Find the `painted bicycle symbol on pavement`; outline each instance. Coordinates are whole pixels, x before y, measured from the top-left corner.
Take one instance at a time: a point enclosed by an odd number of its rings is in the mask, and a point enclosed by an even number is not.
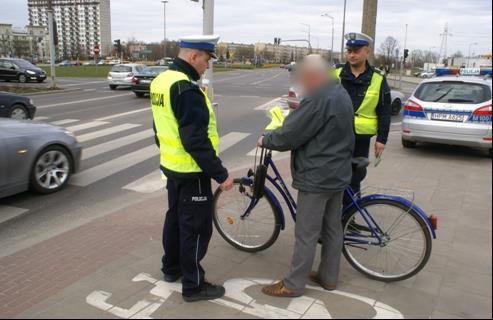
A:
[[[269,319],[282,318],[294,319],[307,318],[332,318],[329,311],[321,300],[307,296],[292,298],[286,309],[259,302],[246,292],[249,287],[274,283],[271,279],[244,278],[243,279],[232,279],[225,282],[226,294],[224,298],[213,300],[209,302],[228,308],[231,308],[256,317]],[[95,291],[86,297],[86,302],[90,305],[120,318],[128,319],[133,318],[152,319],[152,314],[160,308],[173,293],[181,293],[181,283],[169,283],[156,279],[145,273],[140,273],[131,280],[135,282],[147,282],[155,286],[149,291],[153,298],[140,300],[128,309],[116,306],[108,302],[112,294],[101,290]],[[397,310],[390,306],[370,298],[338,290],[328,292],[319,287],[307,286],[307,288],[332,295],[337,295],[364,303],[375,310],[374,318],[385,318],[404,319],[403,315]]]

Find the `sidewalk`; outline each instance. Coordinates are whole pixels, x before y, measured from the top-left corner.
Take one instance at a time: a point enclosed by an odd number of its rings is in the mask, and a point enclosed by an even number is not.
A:
[[[204,265],[209,281],[227,284],[228,297],[217,302],[184,303],[179,292],[180,287],[163,283],[160,269],[161,249],[161,232],[166,203],[164,193],[140,203],[121,210],[9,256],[0,259],[0,318],[139,318],[143,317],[164,318],[241,318],[263,317],[314,318],[318,317],[349,318],[393,317],[474,318],[492,317],[492,278],[491,159],[468,150],[447,147],[427,146],[412,150],[402,149],[399,134],[393,133],[383,161],[379,167],[369,169],[368,185],[412,189],[416,190],[416,202],[429,214],[433,213],[439,216],[438,239],[434,241],[432,257],[425,269],[413,278],[403,282],[387,284],[367,279],[342,261],[340,289],[331,293],[311,287],[304,297],[295,299],[277,299],[264,296],[260,293],[261,284],[280,278],[288,272],[293,240],[293,222],[286,216],[287,226],[271,249],[255,254],[240,252],[229,245],[215,232]],[[289,159],[285,158],[278,162],[285,176],[289,176]]]

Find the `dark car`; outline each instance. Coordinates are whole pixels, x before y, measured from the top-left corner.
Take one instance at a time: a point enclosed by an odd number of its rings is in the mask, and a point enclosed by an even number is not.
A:
[[[33,119],[37,108],[33,105],[33,101],[30,98],[6,92],[0,92],[0,117],[4,117],[23,120],[26,119]]]
[[[40,83],[46,79],[46,73],[40,68],[34,65],[28,61],[21,59],[0,58],[0,79],[7,81],[18,81],[22,83],[25,83],[29,81],[36,81]]]
[[[134,93],[137,97],[143,97],[144,95],[149,93],[150,89],[150,85],[153,79],[157,77],[160,73],[169,69],[165,66],[151,66],[145,68],[139,73],[135,75],[132,80],[132,84],[131,88]]]

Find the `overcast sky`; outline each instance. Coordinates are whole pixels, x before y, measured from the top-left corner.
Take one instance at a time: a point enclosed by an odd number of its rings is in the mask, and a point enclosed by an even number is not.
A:
[[[492,53],[492,0],[400,0],[379,0],[376,36],[377,48],[386,36],[392,36],[398,39],[403,47],[404,42],[405,24],[408,24],[408,48],[439,51],[441,41],[440,35],[443,31],[445,23],[448,22],[451,35],[448,41],[448,52],[452,53],[459,50],[467,54],[470,43],[479,42],[477,46],[472,46],[472,51],[478,53]],[[311,24],[312,43],[314,47],[330,48],[331,36],[331,20],[320,16],[323,12],[335,16],[335,33],[334,50],[339,52],[341,43],[343,0],[215,0],[215,33],[220,35],[222,41],[247,43],[264,42],[272,42],[275,36],[283,39],[306,38],[308,28],[301,23]],[[160,0],[111,0],[112,38],[126,40],[133,37],[147,41],[160,41],[163,36],[163,6]],[[200,4],[187,0],[169,0],[167,7],[167,34],[169,39],[176,39],[182,35],[200,34],[202,30],[202,12]],[[0,0],[0,23],[11,23],[20,28],[27,23],[27,0]],[[348,0],[346,31],[360,31],[361,27],[363,0]]]

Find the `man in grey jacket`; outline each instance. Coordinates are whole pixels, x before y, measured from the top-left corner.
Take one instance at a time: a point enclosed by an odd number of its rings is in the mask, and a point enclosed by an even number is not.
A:
[[[293,179],[293,187],[299,190],[298,198],[297,217],[295,229],[295,244],[290,273],[284,280],[263,288],[265,294],[280,297],[294,297],[302,295],[309,278],[328,290],[334,290],[336,287],[343,241],[343,233],[341,220],[342,200],[344,189],[350,184],[352,172],[351,164],[354,145],[353,116],[354,112],[350,97],[341,85],[329,82],[328,67],[324,59],[317,55],[309,55],[304,59],[298,71],[298,80],[305,97],[301,102],[299,108],[291,112],[286,118],[281,128],[268,133],[259,140],[258,144],[269,149],[281,151],[291,150],[291,168]],[[315,255],[317,241],[322,238],[322,250],[321,263],[317,272],[310,273]]]

